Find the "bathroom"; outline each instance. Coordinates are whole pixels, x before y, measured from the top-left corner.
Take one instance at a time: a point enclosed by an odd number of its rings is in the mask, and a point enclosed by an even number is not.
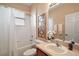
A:
[[[78,26],[79,18],[78,20],[79,14],[79,3],[49,3],[51,4],[47,3],[0,3],[0,28],[1,26],[0,31],[0,56],[79,56],[79,33],[78,29],[79,30]]]

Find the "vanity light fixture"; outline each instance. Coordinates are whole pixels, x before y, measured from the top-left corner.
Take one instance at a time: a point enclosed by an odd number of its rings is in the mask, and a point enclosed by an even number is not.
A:
[[[61,3],[51,3],[50,5],[49,3],[49,8],[55,7],[56,6],[60,4]]]
[[[49,5],[49,10],[50,10],[54,8],[60,7],[64,5],[64,3],[51,3],[47,4]]]

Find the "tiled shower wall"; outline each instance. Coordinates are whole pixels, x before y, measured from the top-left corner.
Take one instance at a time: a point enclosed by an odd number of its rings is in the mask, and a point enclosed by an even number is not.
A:
[[[30,40],[31,39],[30,36],[29,32],[27,32],[27,30],[25,26],[16,26],[16,36],[17,44],[17,48],[20,48],[31,43]]]

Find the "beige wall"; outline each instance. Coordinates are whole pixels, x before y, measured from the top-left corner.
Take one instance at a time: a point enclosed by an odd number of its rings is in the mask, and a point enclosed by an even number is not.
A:
[[[40,15],[44,13],[48,12],[48,4],[46,3],[40,3],[38,4],[37,5],[37,11],[38,15]]]
[[[31,7],[24,5],[20,3],[0,3],[0,5],[5,5],[3,6],[15,8],[23,11],[30,15],[31,13]]]
[[[71,3],[69,4],[64,4],[63,6],[55,8],[56,9],[51,9],[49,13],[50,15],[50,17],[51,15],[54,21],[54,23],[59,24],[63,24],[63,34],[61,37],[57,32],[57,37],[61,38],[62,39],[65,37],[63,36],[64,34],[64,27],[65,21],[64,23],[65,17],[65,15],[75,12],[78,12],[79,10],[79,4],[75,3],[76,4]]]

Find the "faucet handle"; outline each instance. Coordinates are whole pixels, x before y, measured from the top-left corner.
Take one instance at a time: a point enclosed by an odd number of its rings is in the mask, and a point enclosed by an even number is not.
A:
[[[73,44],[75,44],[75,42],[73,41],[70,42]]]
[[[56,42],[56,46],[59,47],[60,45],[57,40]]]

